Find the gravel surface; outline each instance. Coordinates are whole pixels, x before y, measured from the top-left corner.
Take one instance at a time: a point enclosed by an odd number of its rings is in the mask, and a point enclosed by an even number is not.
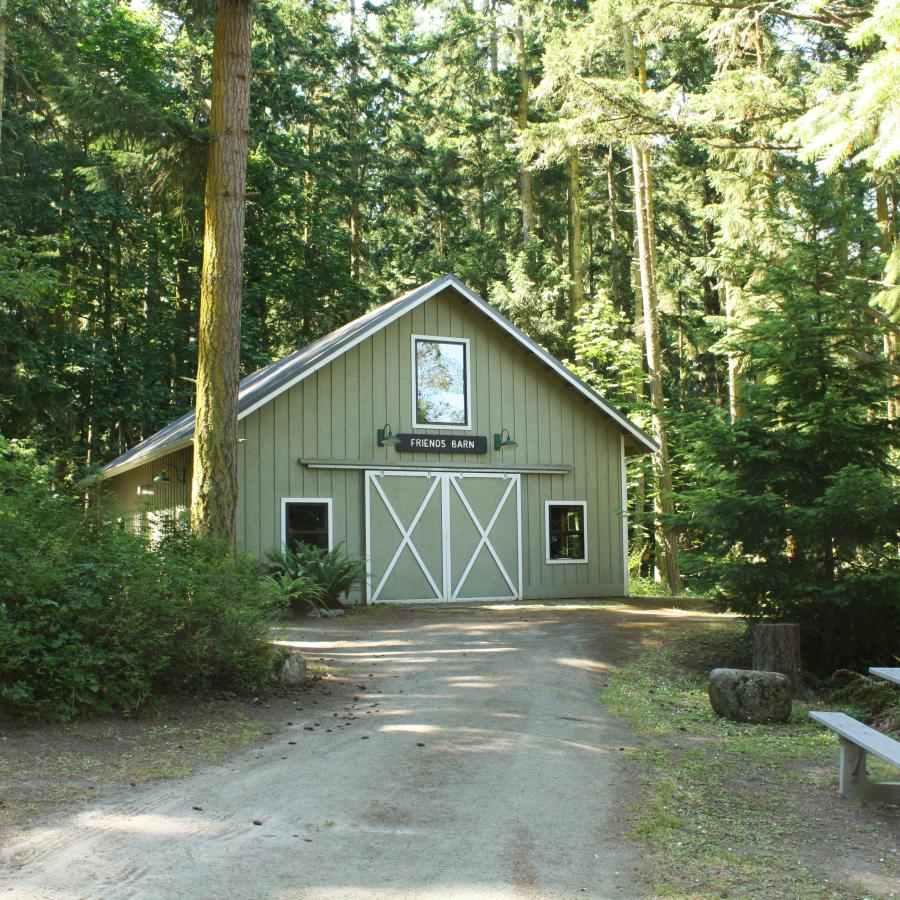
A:
[[[0,894],[22,898],[474,898],[639,897],[639,853],[621,834],[615,811],[630,789],[622,759],[633,738],[598,702],[599,692],[629,644],[629,626],[646,617],[638,611],[583,604],[524,605],[501,607],[386,609],[289,628],[283,637],[332,669],[344,687],[313,708],[298,709],[270,741],[184,779],[139,786],[23,830],[0,850]]]

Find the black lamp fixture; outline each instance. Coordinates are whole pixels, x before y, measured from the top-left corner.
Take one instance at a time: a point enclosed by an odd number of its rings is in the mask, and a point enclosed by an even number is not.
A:
[[[395,445],[399,443],[399,439],[392,431],[390,424],[385,424],[385,427],[377,429],[377,443],[379,447],[382,447],[389,444]]]
[[[508,429],[502,428],[500,433],[494,433],[494,449],[498,451],[504,448],[518,446],[517,442],[513,440]]]
[[[171,483],[173,479],[169,477],[168,471],[169,467],[166,467],[151,479],[155,483]],[[184,472],[178,467],[174,467],[175,482],[184,483]]]

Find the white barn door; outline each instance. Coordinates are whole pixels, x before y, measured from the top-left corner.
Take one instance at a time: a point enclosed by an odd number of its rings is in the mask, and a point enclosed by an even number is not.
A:
[[[519,474],[370,471],[366,472],[366,539],[368,602],[425,602],[482,599],[517,599],[521,597],[521,564],[520,478]]]

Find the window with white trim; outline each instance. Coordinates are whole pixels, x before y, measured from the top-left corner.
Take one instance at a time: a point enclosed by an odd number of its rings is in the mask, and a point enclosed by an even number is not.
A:
[[[586,501],[545,501],[546,563],[587,563],[586,516]]]
[[[469,340],[413,335],[414,399],[414,426],[469,429],[470,425],[470,385]]]
[[[323,549],[330,549],[332,545],[331,498],[283,498],[283,545],[289,549],[295,549],[300,542]]]

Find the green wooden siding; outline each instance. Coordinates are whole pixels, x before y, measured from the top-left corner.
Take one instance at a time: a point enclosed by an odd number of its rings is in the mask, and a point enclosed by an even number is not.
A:
[[[173,452],[108,480],[104,486],[129,527],[138,530],[153,522],[153,514],[168,513],[179,513],[189,509],[192,472],[192,448],[188,447]],[[153,479],[164,471],[170,480],[166,482],[154,482]]]
[[[573,470],[565,475],[523,474],[522,483],[523,592],[526,597],[572,597],[622,594],[624,582],[620,490],[620,431],[610,420],[529,352],[450,289],[424,303],[313,374],[240,422],[239,471],[242,498],[238,509],[238,541],[257,555],[281,543],[281,497],[332,497],[336,543],[343,541],[351,552],[365,553],[364,472],[356,470],[314,469],[300,464],[297,459],[402,464],[413,470],[431,464],[477,466],[569,465]],[[377,447],[376,430],[388,422],[396,433],[412,431],[413,383],[411,338],[413,334],[469,338],[473,430],[465,432],[428,428],[429,433],[488,435],[488,454],[397,453],[394,447]],[[589,550],[588,564],[545,565],[544,501],[548,500],[586,500]],[[507,426],[519,446],[494,452],[492,434]]]
[[[282,497],[333,498],[334,543],[344,542],[351,553],[365,553],[364,471],[308,467],[297,460],[342,461],[377,465],[401,463],[411,470],[431,465],[476,467],[569,466],[567,474],[521,474],[522,585],[525,598],[558,598],[621,595],[625,582],[621,490],[621,430],[559,376],[450,287],[394,321],[239,422],[237,540],[241,547],[259,556],[281,543]],[[398,453],[394,447],[377,447],[376,430],[389,422],[395,433],[413,432],[412,334],[470,339],[471,431],[426,429],[428,433],[487,435],[487,454]],[[546,500],[586,500],[589,561],[583,564],[546,564],[544,506]],[[152,476],[176,460],[184,469],[189,491],[191,454],[190,447],[109,480],[123,508],[131,510],[138,484],[152,482]],[[496,452],[492,435],[506,426],[519,446]]]

